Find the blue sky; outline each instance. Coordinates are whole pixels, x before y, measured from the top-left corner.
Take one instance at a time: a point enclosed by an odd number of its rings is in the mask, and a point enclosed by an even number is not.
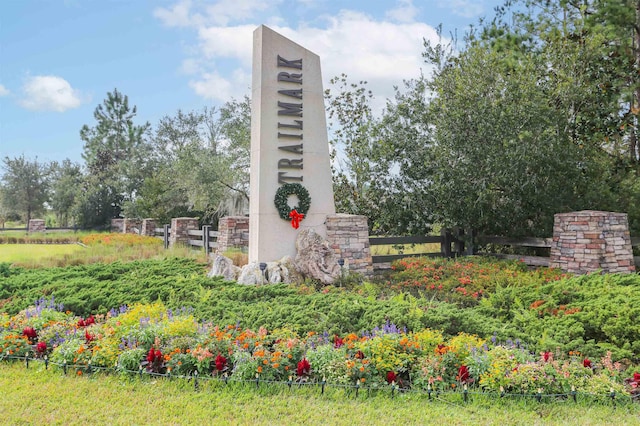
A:
[[[233,98],[239,99],[250,94],[252,32],[259,24],[264,24],[320,55],[325,88],[330,78],[344,72],[353,81],[366,80],[379,105],[393,95],[393,86],[428,71],[421,59],[423,38],[436,40],[435,27],[442,23],[445,35],[456,30],[461,37],[470,24],[477,24],[479,17],[493,17],[493,9],[501,0],[142,0],[3,0],[0,4],[0,158],[21,156],[47,162],[68,159],[80,162],[83,145],[78,133],[83,125],[94,126],[93,111],[114,88],[127,95],[131,104],[138,107],[137,123],[150,122],[153,127],[165,115],[219,105]]]

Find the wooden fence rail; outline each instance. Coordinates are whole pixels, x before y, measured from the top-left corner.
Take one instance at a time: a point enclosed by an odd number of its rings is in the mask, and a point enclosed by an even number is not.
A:
[[[209,253],[215,250],[218,246],[217,239],[219,235],[219,231],[212,231],[210,225],[205,225],[199,230],[188,230],[188,237],[197,237],[195,238],[189,238],[186,243],[190,247],[195,249],[204,250]],[[154,228],[154,235],[163,239],[165,249],[169,247],[170,243],[171,228],[168,224],[160,228]]]
[[[406,254],[372,256],[374,265],[391,262],[401,258],[422,256],[431,257],[456,257],[475,253],[474,249],[460,232],[444,230],[440,236],[379,237],[370,237],[370,246],[381,245],[398,245],[432,243],[438,243],[442,246],[440,252],[425,252]],[[530,237],[514,238],[499,236],[489,236],[474,236],[473,240],[476,245],[492,244],[499,246],[521,247],[543,249],[550,249],[552,244],[552,238],[540,238]],[[529,266],[538,267],[548,267],[550,262],[549,256],[534,256],[485,252],[481,254],[506,259],[521,260]],[[640,237],[631,237],[631,247],[640,247]],[[635,256],[634,260],[636,267],[640,268],[640,256]]]

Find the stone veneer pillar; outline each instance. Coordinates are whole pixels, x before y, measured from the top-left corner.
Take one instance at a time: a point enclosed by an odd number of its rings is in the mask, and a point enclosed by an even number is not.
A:
[[[150,236],[155,236],[155,229],[157,226],[157,222],[155,219],[151,218],[147,218],[142,220],[141,235]]]
[[[28,231],[29,233],[38,232],[45,232],[46,230],[45,224],[45,220],[41,219],[30,219],[28,225]]]
[[[344,266],[348,271],[362,274],[366,276],[373,276],[373,264],[370,249],[367,216],[340,214],[335,215],[328,215],[326,221],[327,239],[337,256],[345,261]]]
[[[608,273],[634,273],[635,269],[631,242],[628,225],[628,218],[626,213],[619,213],[587,210],[576,212],[558,214],[554,215],[554,227],[550,258],[550,267],[577,274],[583,274],[601,270]]]
[[[111,222],[110,231],[114,233],[122,233],[124,228],[124,219],[120,218],[114,218],[116,219],[111,219]]]
[[[169,241],[169,245],[172,247],[176,246],[176,244],[187,244],[189,239],[188,231],[198,229],[198,218],[183,217],[181,218],[173,218],[171,221],[171,229]]]
[[[123,222],[123,228],[122,232],[124,233],[139,234],[141,233],[141,220],[137,219],[125,218]]]
[[[246,251],[248,250],[249,242],[249,217],[243,216],[228,216],[219,219],[218,226],[217,251],[221,253],[229,249],[236,248]]]

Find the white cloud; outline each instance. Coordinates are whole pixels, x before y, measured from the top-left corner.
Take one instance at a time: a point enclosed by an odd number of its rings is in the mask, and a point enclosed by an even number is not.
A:
[[[172,7],[168,9],[164,8],[156,8],[153,13],[154,16],[162,21],[166,25],[170,27],[187,27],[202,21],[202,16],[198,14],[192,15],[190,13],[192,4],[190,0],[181,0]]]
[[[27,78],[23,88],[24,97],[18,102],[24,107],[31,110],[53,111],[62,112],[66,110],[75,108],[81,105],[82,101],[80,93],[76,90],[63,78],[56,76],[35,76]]]
[[[386,16],[390,19],[399,22],[413,22],[418,13],[418,9],[414,6],[412,0],[399,0],[399,5],[394,9],[387,11]]]
[[[187,23],[197,32],[198,44],[183,62],[182,70],[193,75],[190,85],[194,91],[205,98],[225,101],[249,92],[252,54],[253,32],[259,24],[250,20],[259,13],[259,22],[267,22],[269,27],[312,51],[320,56],[325,88],[330,78],[345,73],[353,81],[366,81],[376,97],[377,109],[381,109],[386,99],[394,96],[393,86],[401,86],[403,80],[418,77],[426,67],[422,58],[423,38],[437,43],[438,37],[434,28],[424,23],[414,21],[417,11],[411,0],[400,0],[394,9],[387,11],[385,19],[379,20],[361,12],[342,10],[335,16],[316,16],[316,24],[301,24],[296,28],[284,24],[281,16],[272,9],[260,9],[260,5],[270,3],[262,0],[222,0],[206,8],[186,0],[181,0],[171,10],[181,7],[189,12],[179,21]],[[241,22],[235,25],[227,25],[233,20]],[[156,10],[156,16],[163,19]],[[467,0],[451,0],[457,2]]]
[[[10,91],[3,86],[5,85],[0,84],[0,97],[9,95],[10,93]]]
[[[439,2],[441,6],[450,9],[453,14],[466,18],[470,18],[479,17],[484,14],[484,0],[447,0]]]
[[[188,85],[199,95],[206,99],[223,102],[229,101],[233,98],[238,100],[243,94],[247,94],[250,90],[251,80],[251,74],[242,69],[235,69],[229,77],[223,77],[216,72],[206,73],[202,74],[198,80],[191,80]]]

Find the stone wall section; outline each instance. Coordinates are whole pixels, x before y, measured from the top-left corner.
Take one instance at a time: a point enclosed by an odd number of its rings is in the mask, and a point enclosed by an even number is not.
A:
[[[554,227],[550,258],[550,268],[558,268],[568,273],[583,274],[599,271],[610,273],[635,273],[635,267],[628,225],[628,218],[626,213],[619,213],[587,210],[576,212],[558,214],[554,215]]]
[[[243,251],[248,251],[249,243],[249,217],[243,216],[228,216],[220,219],[218,223],[217,251],[221,253],[229,249],[240,249]]]
[[[148,236],[155,236],[155,228],[159,226],[157,226],[157,221],[151,218],[147,218],[142,220],[141,231],[141,235]]]
[[[183,218],[173,218],[171,221],[171,231],[169,241],[169,245],[173,247],[179,244],[187,244],[189,239],[196,239],[194,238],[190,238],[187,231],[194,230],[198,230],[198,218],[181,217]]]
[[[115,219],[111,219],[110,230],[111,232],[116,233],[123,233],[124,227],[124,220],[126,220],[121,218],[117,218]]]
[[[344,260],[344,268],[350,272],[356,272],[368,277],[373,276],[373,265],[370,248],[367,217],[358,215],[337,214],[327,216],[326,222],[327,238],[331,247],[339,258]]]
[[[138,219],[125,218],[123,222],[123,227],[122,232],[124,233],[137,234],[141,234],[142,220]]]
[[[41,219],[30,219],[28,225],[28,231],[29,233],[40,232],[45,232],[46,230],[45,224],[45,220]]]

